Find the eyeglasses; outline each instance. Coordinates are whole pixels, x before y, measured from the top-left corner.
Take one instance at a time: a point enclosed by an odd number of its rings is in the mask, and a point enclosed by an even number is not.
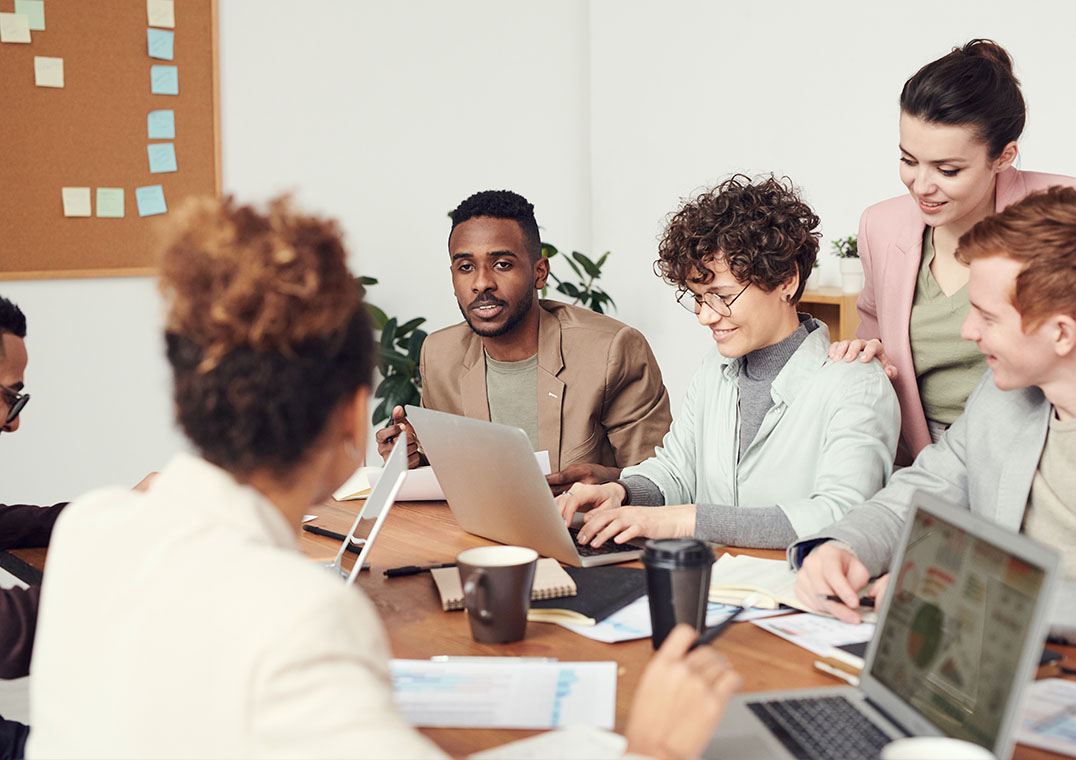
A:
[[[682,291],[677,298],[677,302],[685,309],[697,315],[700,313],[703,303],[716,313],[722,316],[731,316],[733,303],[751,286],[749,282],[736,295],[731,297],[708,292],[697,294],[689,290]]]
[[[30,399],[30,394],[22,394],[7,386],[0,384],[0,391],[4,392],[5,399],[9,406],[9,410],[4,424],[10,424],[17,418]]]

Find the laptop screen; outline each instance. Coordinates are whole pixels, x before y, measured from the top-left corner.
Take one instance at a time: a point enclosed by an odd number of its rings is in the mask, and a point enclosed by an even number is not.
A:
[[[887,617],[881,630],[870,674],[947,735],[993,748],[1006,713],[1016,673],[1032,626],[1036,602],[1045,582],[1046,572],[936,516],[917,509],[901,566],[890,580],[893,585]]]

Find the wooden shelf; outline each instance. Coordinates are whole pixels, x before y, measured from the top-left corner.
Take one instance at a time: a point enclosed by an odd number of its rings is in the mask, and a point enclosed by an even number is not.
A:
[[[806,290],[800,300],[799,309],[826,323],[830,331],[830,336],[832,341],[851,339],[855,337],[855,331],[859,323],[859,318],[855,307],[859,293],[846,293],[837,287],[822,287]]]

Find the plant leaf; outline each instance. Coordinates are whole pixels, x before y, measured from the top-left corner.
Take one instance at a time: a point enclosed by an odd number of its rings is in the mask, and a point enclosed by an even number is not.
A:
[[[558,291],[573,298],[580,298],[580,291],[576,286],[569,282],[562,282],[557,287]]]
[[[378,307],[368,302],[365,305],[372,321],[374,329],[379,330],[383,330],[388,320],[388,318],[384,311]]]
[[[422,345],[427,336],[426,332],[422,330],[415,330],[410,337],[409,344],[407,350],[409,358],[417,363],[419,359]]]
[[[600,269],[605,263],[611,252],[607,251],[599,258],[600,259],[596,262],[596,266]]]
[[[413,330],[426,321],[425,317],[420,317],[410,320],[397,328],[396,340],[398,341],[408,335]]]
[[[392,346],[394,342],[397,328],[397,319],[394,317],[387,321],[382,329],[380,339],[380,344],[385,348],[391,350]]]
[[[588,275],[592,277],[599,277],[601,274],[601,270],[595,265],[593,261],[579,251],[573,251],[572,257],[581,264]]]
[[[569,265],[578,278],[583,279],[583,273],[573,260],[569,257],[565,257],[564,261],[569,264]]]
[[[389,416],[386,403],[383,399],[375,409],[372,416],[372,425],[378,427],[383,422],[388,420]]]
[[[542,257],[550,258],[558,254],[558,249],[551,244],[546,243],[542,242],[541,245],[541,253]]]

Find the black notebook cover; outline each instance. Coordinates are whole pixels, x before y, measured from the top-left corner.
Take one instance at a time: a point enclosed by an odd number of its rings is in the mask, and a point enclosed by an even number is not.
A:
[[[563,609],[570,610],[600,621],[647,593],[645,569],[602,566],[589,568],[580,568],[565,566],[564,570],[572,577],[577,587],[577,596],[531,601],[531,608],[546,609]]]

